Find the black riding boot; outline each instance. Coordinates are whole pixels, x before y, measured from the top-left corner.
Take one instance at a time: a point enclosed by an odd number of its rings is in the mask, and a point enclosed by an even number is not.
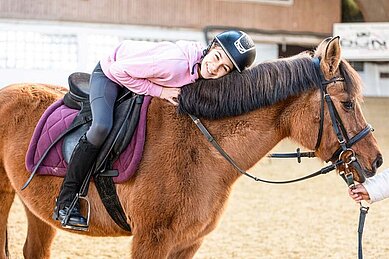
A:
[[[77,193],[79,192],[85,178],[93,165],[98,154],[99,148],[88,142],[85,135],[79,140],[71,156],[61,190],[56,202],[53,218],[62,222],[68,213],[69,208]],[[63,225],[65,227],[79,227],[84,228],[88,227],[86,218],[81,215],[79,201],[78,201],[71,212],[67,224]]]

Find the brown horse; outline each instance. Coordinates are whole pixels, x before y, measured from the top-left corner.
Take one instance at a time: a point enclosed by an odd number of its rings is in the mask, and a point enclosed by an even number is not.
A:
[[[175,108],[162,100],[154,99],[149,106],[147,137],[142,161],[136,175],[130,180],[117,186],[117,191],[133,231],[128,234],[113,222],[104,208],[93,183],[88,194],[91,204],[91,218],[89,231],[76,233],[93,236],[133,236],[132,258],[192,258],[206,235],[214,229],[225,207],[233,184],[240,176],[207,141],[188,117],[177,113]],[[289,137],[309,149],[315,149],[320,124],[321,84],[320,71],[313,65],[311,53],[303,53],[294,57],[257,65],[241,74],[234,73],[217,80],[205,80],[186,87],[182,91],[179,110],[190,112],[203,118],[204,123],[220,144],[246,171],[270,151],[282,139]],[[28,217],[28,233],[24,248],[25,258],[50,258],[50,247],[59,224],[51,219],[56,197],[63,179],[46,176],[36,176],[26,190],[20,190],[30,175],[25,168],[25,156],[34,128],[45,109],[64,94],[64,88],[40,84],[16,84],[0,90],[0,245],[3,249],[6,243],[6,221],[16,192],[23,202]],[[361,95],[361,84],[357,74],[348,63],[340,58],[341,49],[338,37],[321,42],[313,56],[320,58],[320,70],[326,80],[341,76],[344,80],[331,83],[326,87],[350,137],[354,136],[367,126],[360,107]],[[352,147],[365,174],[371,177],[383,161],[374,136],[369,133]],[[333,153],[340,147],[332,127],[328,108],[324,108],[323,131],[320,145],[315,154],[324,161],[331,160]],[[5,248],[0,252],[0,258],[6,258]]]

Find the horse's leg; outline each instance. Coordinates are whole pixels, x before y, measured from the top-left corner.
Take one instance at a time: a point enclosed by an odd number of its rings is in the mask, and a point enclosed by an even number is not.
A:
[[[188,259],[192,258],[200,247],[203,241],[203,238],[202,238],[191,245],[185,248],[179,250],[175,252],[170,254],[168,258],[171,259],[177,259],[175,258],[184,259]]]
[[[15,191],[14,191],[8,178],[3,167],[0,166],[0,250],[0,258],[7,258],[8,249],[7,246],[7,223],[10,209],[14,200],[15,195]]]
[[[25,206],[25,209],[28,221],[28,228],[26,241],[24,245],[23,252],[25,258],[50,258],[50,250],[53,239],[55,237],[56,231],[55,229],[37,217]]]
[[[139,233],[135,234],[133,239],[132,246],[132,259],[154,258],[158,258],[160,259],[167,258],[170,252],[172,243],[167,240],[166,235],[157,230],[150,229],[148,233]]]

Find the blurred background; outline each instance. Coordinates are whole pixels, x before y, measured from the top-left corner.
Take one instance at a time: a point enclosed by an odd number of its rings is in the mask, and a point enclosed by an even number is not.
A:
[[[389,34],[389,1],[385,0],[206,0],[75,0],[1,0],[0,5],[0,87],[15,82],[36,82],[66,85],[68,75],[74,71],[90,72],[98,61],[120,41],[126,39],[157,41],[174,41],[182,39],[200,41],[206,44],[215,34],[227,29],[236,28],[246,31],[254,38],[258,51],[257,62],[293,55],[304,50],[315,48],[320,41],[329,36],[340,35],[342,39],[343,54],[359,72],[365,83],[365,96],[389,96],[389,52],[388,48]]]
[[[367,121],[375,127],[375,134],[385,159],[389,156],[389,133],[388,129],[389,85],[389,0],[56,0],[0,0],[0,88],[12,83],[31,82],[47,83],[66,86],[68,74],[76,71],[91,72],[96,63],[120,41],[126,39],[157,41],[174,41],[182,39],[199,41],[206,45],[214,35],[226,29],[235,28],[248,32],[255,41],[258,52],[257,62],[293,55],[305,50],[312,50],[326,37],[337,35],[341,36],[342,54],[360,74],[364,82],[365,101],[363,108]],[[296,184],[278,186],[254,183],[246,178],[238,180],[218,228],[208,236],[195,258],[351,258],[357,258],[357,223],[359,206],[348,197],[346,186],[336,174],[332,174]],[[59,231],[52,248],[52,258],[129,258],[131,239],[127,237],[86,237]],[[366,223],[364,235],[364,251],[367,258],[389,258],[389,234],[388,227],[389,199],[372,205]],[[297,164],[295,160],[276,160],[264,159],[249,171],[266,179],[281,180],[299,177],[318,170],[324,165],[316,160]],[[23,246],[27,230],[26,220],[21,201],[17,198],[12,208],[8,226],[11,258],[23,258]],[[284,152],[293,151],[297,145],[283,140],[273,151]],[[388,167],[386,161],[380,170]]]

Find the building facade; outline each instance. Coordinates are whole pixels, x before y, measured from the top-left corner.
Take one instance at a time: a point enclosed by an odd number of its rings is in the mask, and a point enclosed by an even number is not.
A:
[[[56,0],[1,0],[0,5],[0,50],[0,85],[22,81],[66,84],[67,75],[75,71],[89,72],[100,58],[116,44],[123,39],[148,40],[158,41],[165,40],[175,41],[181,39],[201,41],[207,44],[207,39],[211,39],[216,33],[229,28],[238,28],[246,31],[253,37],[258,49],[257,62],[292,55],[304,50],[313,48],[324,38],[332,35],[332,25],[341,21],[341,0],[309,0],[167,0],[78,0],[74,1]]]
[[[121,24],[196,29],[200,30],[208,25],[263,29],[268,30],[278,30],[295,32],[332,33],[332,23],[341,21],[341,0],[328,0],[324,1],[318,0],[228,0],[145,0],[78,0],[74,1],[58,0],[2,0],[0,6],[1,18],[83,22]]]

